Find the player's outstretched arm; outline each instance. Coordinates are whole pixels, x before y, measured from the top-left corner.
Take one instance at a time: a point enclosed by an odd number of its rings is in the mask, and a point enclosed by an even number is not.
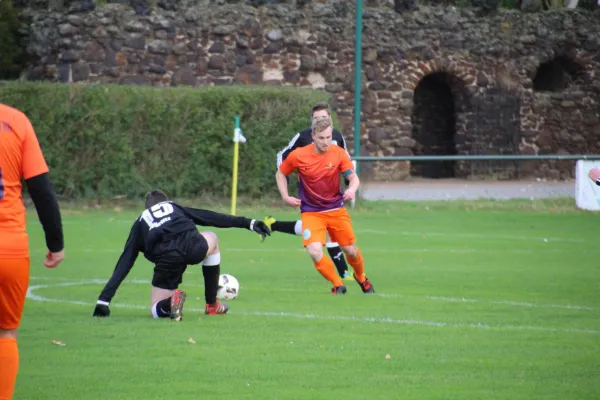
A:
[[[267,225],[263,222],[241,216],[237,216],[201,209],[197,209],[189,207],[183,207],[189,217],[193,220],[196,225],[209,226],[220,228],[245,228],[264,236],[270,236],[271,232]]]
[[[112,275],[107,283],[101,292],[94,309],[93,316],[98,317],[108,317],[110,313],[109,305],[117,290],[123,281],[127,276],[134,265],[140,251],[143,251],[142,238],[139,232],[139,226],[140,222],[138,218],[133,225],[123,251],[116,265]]]

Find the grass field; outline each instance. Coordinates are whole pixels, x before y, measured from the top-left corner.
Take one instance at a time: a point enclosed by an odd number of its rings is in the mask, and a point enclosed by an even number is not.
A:
[[[303,251],[300,238],[277,233],[261,245],[256,235],[244,230],[218,230],[222,252],[222,273],[232,273],[241,282],[241,294],[226,316],[204,317],[201,268],[190,267],[181,286],[189,292],[182,323],[147,318],[152,267],[142,256],[112,302],[110,319],[92,319],[93,306],[105,281],[109,278],[137,212],[133,210],[65,208],[64,212],[67,259],[57,270],[46,270],[41,263],[44,252],[43,234],[34,216],[30,218],[32,261],[30,291],[20,332],[21,365],[15,400],[70,399],[179,399],[527,399],[600,399],[600,272],[599,215],[574,211],[566,202],[511,202],[407,203],[369,203],[351,211],[359,245],[366,261],[366,271],[378,294],[364,296],[355,282],[347,282],[348,295],[335,297]],[[298,215],[288,209],[268,210],[256,207],[239,210],[239,214],[261,218],[270,213],[281,219],[295,219]]]

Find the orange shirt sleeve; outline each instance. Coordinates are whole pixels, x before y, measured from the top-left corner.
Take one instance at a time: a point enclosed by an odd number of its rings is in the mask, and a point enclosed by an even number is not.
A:
[[[28,179],[48,172],[49,170],[40,147],[36,134],[28,118],[24,116],[20,123],[20,127],[23,131],[23,150],[22,173],[24,179]]]
[[[348,154],[345,150],[341,150],[340,152],[341,156],[341,161],[340,165],[341,173],[345,173],[346,172],[354,169],[354,166]]]
[[[298,152],[296,149],[289,154],[281,164],[278,169],[285,175],[289,175],[297,168]]]

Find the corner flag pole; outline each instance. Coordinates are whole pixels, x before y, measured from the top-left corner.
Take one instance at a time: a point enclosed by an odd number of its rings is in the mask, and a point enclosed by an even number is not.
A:
[[[231,215],[235,215],[236,213],[237,192],[238,174],[239,150],[239,142],[246,143],[246,138],[242,134],[240,127],[240,118],[236,114],[235,119],[234,139],[233,137],[234,145],[233,166],[232,189],[231,211]]]

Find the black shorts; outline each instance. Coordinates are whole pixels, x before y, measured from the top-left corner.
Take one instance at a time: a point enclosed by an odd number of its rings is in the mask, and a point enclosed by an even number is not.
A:
[[[208,250],[208,244],[206,240],[196,229],[182,234],[170,243],[164,243],[165,247],[170,248],[175,248],[159,255],[156,259],[152,282],[152,286],[163,289],[172,290],[177,289],[182,282],[182,277],[188,265],[200,264],[206,258]]]

